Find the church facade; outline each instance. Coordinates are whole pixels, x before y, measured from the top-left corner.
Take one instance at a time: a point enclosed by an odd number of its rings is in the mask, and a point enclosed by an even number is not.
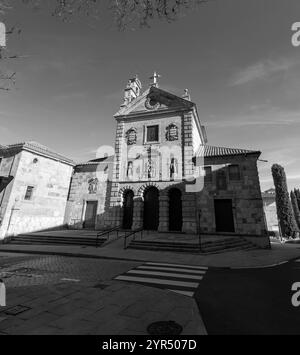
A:
[[[262,246],[267,246],[266,226],[257,167],[257,161],[261,153],[257,151],[212,146],[208,144],[205,128],[200,120],[196,105],[191,100],[186,89],[182,98],[159,88],[157,82],[158,76],[154,73],[153,82],[147,90],[143,92],[141,83],[137,77],[130,79],[125,89],[124,102],[115,116],[116,124],[116,137],[114,149],[104,151],[101,158],[80,164],[75,166],[71,182],[65,217],[65,224],[72,228],[108,229],[114,227],[134,230],[138,229],[153,230],[160,232],[223,234],[233,234],[252,237]]]

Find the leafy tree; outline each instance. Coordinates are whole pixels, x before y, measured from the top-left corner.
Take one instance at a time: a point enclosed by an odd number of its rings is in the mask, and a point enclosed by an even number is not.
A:
[[[276,193],[276,199],[277,213],[281,229],[282,235],[286,238],[290,238],[294,237],[298,229],[288,192],[286,177],[286,175],[283,167],[275,163],[272,167],[272,172]]]
[[[300,212],[297,199],[295,194],[294,191],[291,191],[290,195],[291,197],[291,201],[294,213],[295,218],[299,229],[300,227]]]

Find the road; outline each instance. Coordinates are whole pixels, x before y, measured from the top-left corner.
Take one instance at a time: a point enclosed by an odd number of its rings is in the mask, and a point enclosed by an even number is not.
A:
[[[300,282],[300,262],[292,261],[276,267],[257,269],[242,269],[238,270],[226,269],[210,269],[196,292],[195,297],[201,312],[208,334],[300,334],[300,307],[294,307],[290,301],[294,292],[291,289],[293,283]]]
[[[175,265],[151,265],[128,261],[122,261],[55,256],[47,256],[0,253],[0,278],[4,279],[8,292],[8,306],[21,305],[30,306],[30,310],[15,317],[0,312],[0,334],[74,334],[109,334],[119,332],[139,334],[152,318],[175,318],[182,324],[189,323],[196,327],[198,323],[187,316],[194,298],[164,292],[157,287],[169,288],[170,278],[173,283],[186,282],[191,278],[197,289],[188,292],[180,289],[179,293],[192,293],[197,303],[208,334],[300,334],[300,307],[293,307],[291,300],[293,293],[292,284],[300,281],[300,262],[293,261],[276,267],[257,269],[244,269],[208,268],[208,270],[180,269]],[[133,282],[120,282],[118,274],[133,278],[146,278],[145,287]],[[149,277],[153,277],[164,279],[167,285],[149,283]],[[201,281],[194,282],[198,273],[201,273]],[[176,281],[174,273],[178,273],[179,282]]]
[[[6,307],[0,307],[0,335],[33,334],[48,334],[139,335],[148,335],[148,326],[153,322],[165,320],[172,320],[183,326],[183,335],[196,334],[206,334],[195,300],[191,297],[185,297],[185,291],[180,289],[175,292],[164,288],[152,287],[149,283],[144,284],[116,279],[119,275],[123,275],[131,270],[140,271],[145,270],[148,279],[150,270],[159,268],[152,265],[139,269],[135,269],[145,263],[138,262],[115,260],[69,257],[50,255],[27,255],[4,253],[0,253],[0,277],[4,280],[6,288]],[[188,277],[194,276],[199,270],[187,269],[184,273],[188,272]],[[199,285],[195,281],[195,288]],[[205,270],[200,273],[205,274]]]

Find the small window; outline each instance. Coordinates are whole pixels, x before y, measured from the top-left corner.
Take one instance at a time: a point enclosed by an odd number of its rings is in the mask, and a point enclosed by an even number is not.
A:
[[[218,191],[219,190],[226,190],[227,188],[227,183],[225,171],[218,171],[217,174],[217,179],[216,183]]]
[[[207,166],[205,167],[204,168],[204,173],[205,171],[204,180],[206,182],[212,182],[212,170],[211,166]]]
[[[240,175],[240,170],[239,165],[230,165],[229,168],[229,179],[232,181],[236,181],[240,180],[241,176]]]
[[[146,138],[147,142],[158,142],[159,140],[159,126],[157,125],[153,125],[155,126],[149,126],[147,127]]]
[[[31,200],[32,198],[34,187],[32,186],[28,186],[26,190],[26,191],[25,195],[24,200]]]

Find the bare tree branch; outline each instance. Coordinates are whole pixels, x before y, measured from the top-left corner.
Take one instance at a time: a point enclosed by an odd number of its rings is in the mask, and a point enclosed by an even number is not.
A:
[[[149,27],[151,22],[156,19],[163,20],[170,22],[176,20],[181,15],[210,0],[54,0],[56,1],[51,0],[52,14],[60,18],[64,21],[77,14],[82,14],[87,16],[98,17],[101,12],[103,12],[104,8],[110,10],[119,29],[123,30],[129,27]],[[41,7],[45,0],[22,0],[23,3],[30,4],[36,7]]]
[[[114,19],[119,30],[124,30],[128,28],[149,27],[152,21],[156,19],[170,22],[176,20],[180,15],[185,14],[188,10],[190,11],[196,7],[211,0],[47,0],[18,0],[23,3],[31,6],[35,9],[39,9],[50,6],[51,15],[61,18],[64,22],[76,15],[84,15],[93,18],[99,19],[99,16],[105,9],[110,11]],[[8,74],[3,73],[0,68],[0,90],[9,90],[11,85],[15,83],[15,77],[16,73]],[[4,15],[13,9],[15,4],[15,0],[0,0],[0,15]],[[0,63],[6,60],[21,58],[17,55],[10,55],[6,48],[0,47]],[[7,30],[7,35],[20,34],[21,30],[16,26],[13,26]]]

